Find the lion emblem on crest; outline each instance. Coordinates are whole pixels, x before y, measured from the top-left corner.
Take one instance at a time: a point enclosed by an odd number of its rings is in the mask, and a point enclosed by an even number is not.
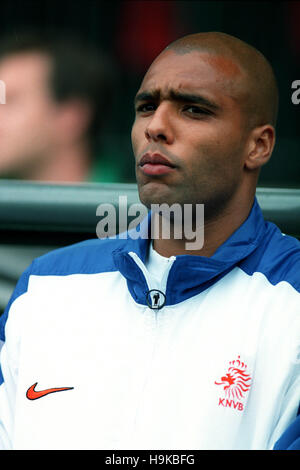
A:
[[[229,398],[236,399],[240,399],[244,398],[244,394],[249,390],[251,383],[251,378],[250,374],[246,373],[247,365],[241,361],[240,356],[235,360],[229,362],[229,367],[227,372],[224,376],[220,378],[221,382],[213,382],[217,385],[222,385],[225,392],[225,396]]]

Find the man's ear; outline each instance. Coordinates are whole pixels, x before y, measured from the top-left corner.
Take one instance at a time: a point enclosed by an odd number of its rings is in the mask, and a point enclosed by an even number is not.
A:
[[[264,125],[256,128],[252,130],[249,141],[250,142],[248,155],[245,161],[245,167],[250,170],[254,170],[259,168],[268,162],[272,154],[274,148],[275,142],[275,130],[273,126],[269,125]]]

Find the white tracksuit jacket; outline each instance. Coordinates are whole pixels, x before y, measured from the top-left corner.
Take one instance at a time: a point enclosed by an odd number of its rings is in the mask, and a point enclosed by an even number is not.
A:
[[[21,277],[1,321],[1,367],[3,378],[0,388],[0,448],[17,449],[273,449],[276,442],[297,416],[300,394],[300,244],[296,239],[283,235],[275,225],[265,222],[256,200],[249,217],[217,251],[212,257],[178,256],[170,261],[163,294],[157,291],[163,288],[151,282],[144,264],[150,240],[142,238],[91,240],[54,251],[36,259]]]

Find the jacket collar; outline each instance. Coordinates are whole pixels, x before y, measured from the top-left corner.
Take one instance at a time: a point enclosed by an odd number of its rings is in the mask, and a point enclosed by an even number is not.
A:
[[[252,208],[246,220],[217,250],[212,257],[207,257],[188,255],[177,256],[169,272],[166,290],[166,305],[173,305],[200,293],[219,280],[253,252],[261,242],[266,230],[266,225],[260,208],[255,197]],[[114,251],[113,255],[116,266],[127,281],[129,290],[136,302],[147,305],[146,297],[149,287],[143,272],[129,253],[134,252],[144,264],[148,253],[150,240],[149,236],[151,223],[151,212],[140,224],[140,238],[133,240],[130,232],[127,233],[128,239],[126,246]]]

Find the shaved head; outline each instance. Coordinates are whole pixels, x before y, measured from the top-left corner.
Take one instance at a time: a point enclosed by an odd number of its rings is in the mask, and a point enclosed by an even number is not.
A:
[[[247,123],[249,129],[266,124],[270,124],[275,128],[277,119],[278,101],[278,89],[274,73],[270,64],[264,56],[258,50],[237,38],[227,34],[219,32],[209,32],[188,35],[173,42],[162,52],[170,50],[178,54],[185,54],[196,50],[207,55],[207,60],[224,74],[231,84],[231,94],[238,102],[245,114]]]

